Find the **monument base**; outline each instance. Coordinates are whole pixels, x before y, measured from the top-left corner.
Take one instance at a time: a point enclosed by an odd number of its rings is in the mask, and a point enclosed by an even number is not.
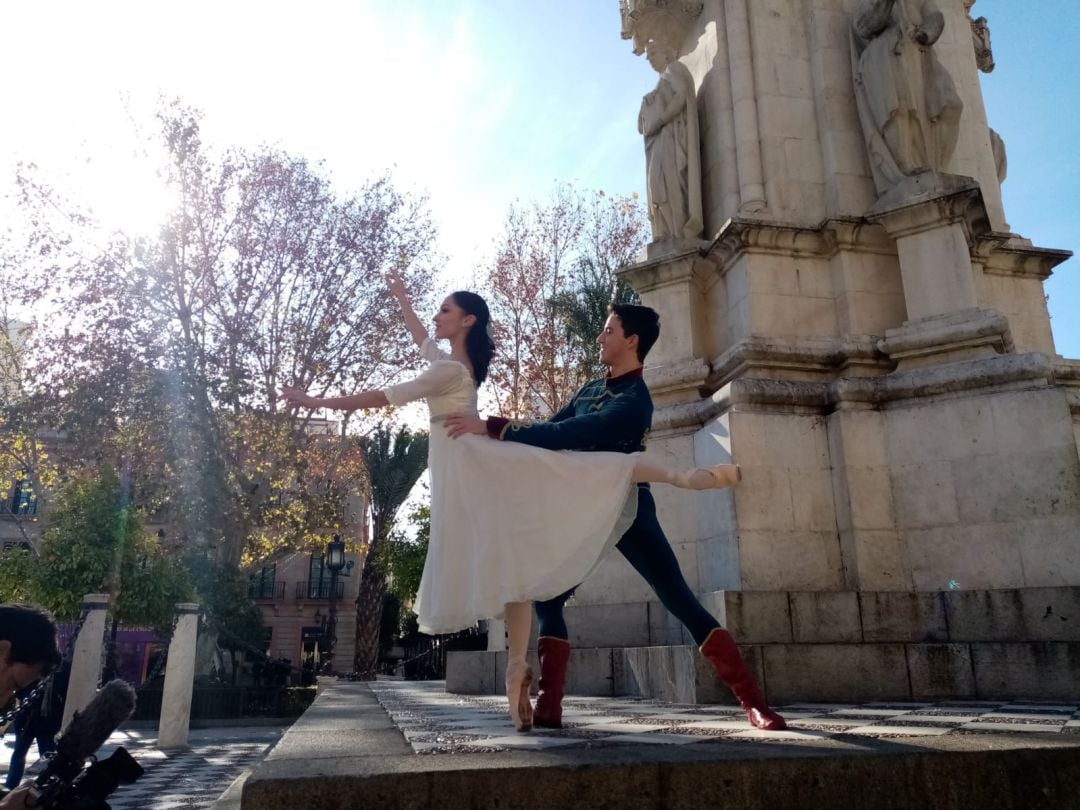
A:
[[[1072,701],[1080,699],[1080,587],[931,592],[715,592],[703,600],[739,640],[748,665],[761,682],[770,702],[962,699],[1027,699]],[[567,674],[568,695],[636,696],[683,704],[734,703],[731,693],[719,683],[707,661],[690,645],[573,648]],[[450,652],[447,661],[447,691],[462,694],[500,694],[505,670],[505,652]],[[539,672],[535,654],[531,665]]]

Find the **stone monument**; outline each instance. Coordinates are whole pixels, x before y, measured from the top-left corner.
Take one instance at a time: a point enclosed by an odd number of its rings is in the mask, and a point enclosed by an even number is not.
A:
[[[656,220],[651,145],[646,141],[654,243],[622,276],[661,316],[663,334],[647,360],[646,376],[656,405],[649,450],[676,466],[739,462],[745,479],[734,489],[701,493],[655,488],[660,518],[691,586],[741,642],[772,701],[961,697],[1080,698],[1080,362],[1056,354],[1042,284],[1071,253],[1036,247],[1007,227],[1000,194],[1004,151],[988,126],[978,75],[992,65],[986,21],[970,20],[968,0],[621,0],[623,36],[670,78],[688,71],[696,100],[701,189],[690,171],[679,177],[701,200],[703,241]],[[712,701],[720,696],[687,635],[619,555],[610,555],[566,607],[572,652],[567,689]]]

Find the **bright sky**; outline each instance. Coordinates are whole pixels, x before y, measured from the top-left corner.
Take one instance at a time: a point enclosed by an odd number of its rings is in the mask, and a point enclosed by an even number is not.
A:
[[[342,187],[354,186],[389,166],[403,186],[428,193],[449,262],[447,284],[465,283],[489,251],[510,201],[544,196],[557,179],[620,194],[643,190],[644,158],[635,120],[641,96],[656,82],[650,67],[620,38],[617,0],[352,0],[348,3],[212,2],[99,2],[4,3],[0,9],[0,28],[7,36],[0,54],[4,124],[0,131],[0,189],[7,185],[10,162],[21,157],[70,176],[56,184],[88,197],[104,220],[130,227],[149,227],[158,208],[150,174],[135,156],[134,119],[148,130],[157,95],[176,96],[205,111],[204,137],[217,145],[271,143],[326,163]],[[989,18],[998,70],[982,79],[990,121],[1007,142],[1010,175],[1003,188],[1007,217],[1014,230],[1047,247],[1080,250],[1077,190],[1080,186],[1080,129],[1070,123],[1080,105],[1080,54],[1070,43],[1080,42],[1080,4],[1075,0],[1040,0],[1036,5],[1008,0],[979,0],[974,11]],[[1058,351],[1080,358],[1080,263],[1073,258],[1046,285]]]

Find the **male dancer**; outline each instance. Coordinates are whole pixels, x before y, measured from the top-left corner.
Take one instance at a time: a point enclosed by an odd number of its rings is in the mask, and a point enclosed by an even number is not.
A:
[[[608,377],[590,382],[576,393],[570,403],[544,423],[520,423],[496,416],[485,420],[458,415],[446,419],[447,431],[455,438],[466,433],[486,434],[501,441],[514,441],[555,450],[613,451],[626,453],[644,451],[645,436],[651,427],[653,404],[643,377],[643,361],[659,335],[659,316],[651,307],[614,303],[599,339],[601,362],[609,368]],[[648,484],[639,484],[637,518],[615,546],[651,587],[665,607],[685,625],[702,652],[735,695],[755,728],[778,731],[787,727],[783,718],[769,708],[754,678],[745,665],[732,636],[700,605],[688,586],[669,543],[657,521],[655,504]],[[539,626],[538,655],[540,662],[539,692],[534,717],[534,725],[561,729],[562,703],[570,646],[562,609],[574,590],[535,605]]]

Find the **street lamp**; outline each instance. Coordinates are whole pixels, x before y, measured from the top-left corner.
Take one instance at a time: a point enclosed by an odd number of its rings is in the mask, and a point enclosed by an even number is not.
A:
[[[346,565],[345,554],[345,545],[339,535],[334,535],[332,541],[327,545],[325,560],[326,567],[331,571],[330,594],[330,606],[328,628],[327,632],[329,647],[327,656],[328,669],[332,670],[334,650],[336,643],[336,609],[338,577]]]

